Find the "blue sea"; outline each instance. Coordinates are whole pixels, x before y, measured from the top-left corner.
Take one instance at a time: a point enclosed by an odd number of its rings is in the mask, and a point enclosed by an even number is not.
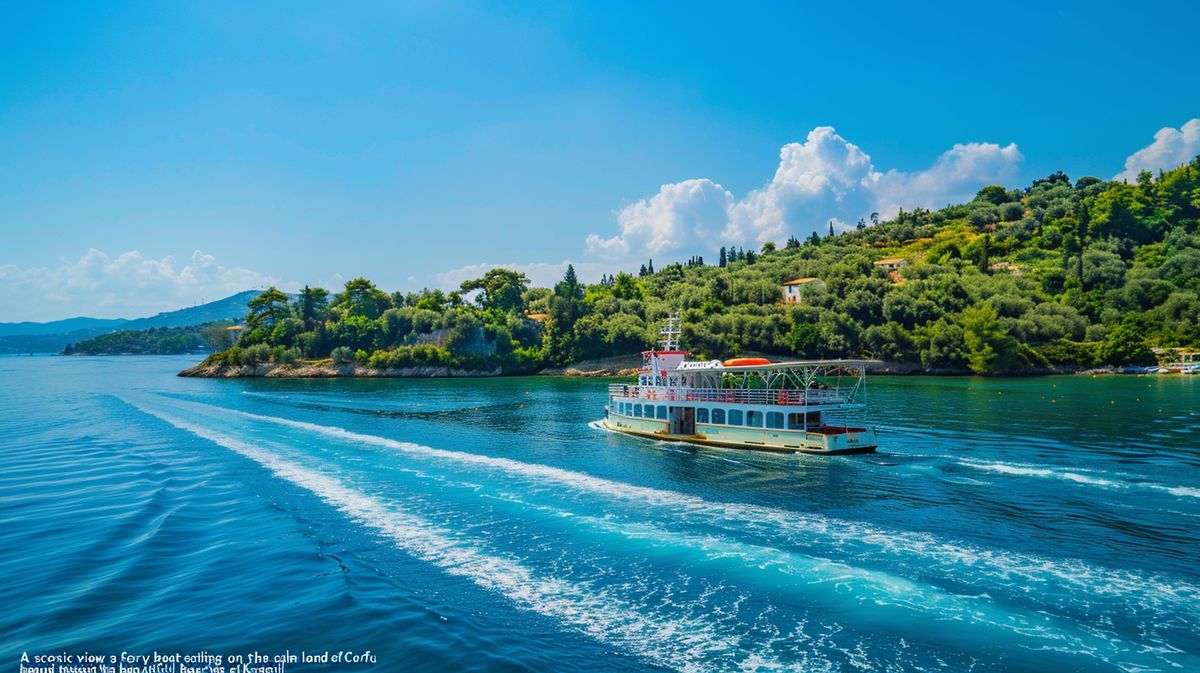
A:
[[[405,671],[764,671],[1200,671],[1200,377],[1061,377],[1016,379],[871,377],[867,410],[882,443],[878,455],[837,457],[779,455],[658,443],[599,430],[607,380],[529,377],[481,380],[203,380],[173,376],[196,357],[6,357],[0,366],[0,663],[15,672],[21,652],[372,652],[374,665],[295,665],[288,670]]]

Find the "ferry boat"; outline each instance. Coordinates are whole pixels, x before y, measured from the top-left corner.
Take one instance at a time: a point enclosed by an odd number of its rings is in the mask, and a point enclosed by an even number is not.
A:
[[[636,385],[609,385],[604,426],[614,431],[656,439],[688,442],[704,445],[794,453],[841,454],[874,452],[877,447],[875,431],[860,418],[864,404],[855,400],[865,393],[865,360],[824,360],[773,363],[763,358],[700,361],[688,360],[689,353],[679,347],[680,324],[678,316],[672,314],[660,332],[659,348],[643,352],[643,365]]]

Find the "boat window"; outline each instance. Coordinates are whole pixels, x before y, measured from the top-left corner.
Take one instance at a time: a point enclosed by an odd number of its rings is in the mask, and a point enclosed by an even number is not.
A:
[[[784,420],[782,412],[768,412],[766,416],[766,427],[774,429],[783,429],[784,425]]]
[[[725,410],[718,408],[712,409],[712,423],[717,424],[724,424],[726,421],[725,414]]]
[[[800,413],[790,413],[787,415],[788,429],[794,429],[792,430],[804,429],[804,414]]]
[[[657,419],[667,419],[667,407],[663,405],[659,405],[657,408]]]
[[[695,414],[695,421],[698,423],[709,423],[709,410],[706,408],[697,408]]]
[[[728,413],[728,425],[743,425],[743,412],[739,409],[731,409]]]
[[[633,408],[633,416],[637,417],[641,417],[642,415],[643,408],[641,404],[635,404]]]
[[[762,427],[762,412],[753,410],[746,411],[745,425],[749,427]]]

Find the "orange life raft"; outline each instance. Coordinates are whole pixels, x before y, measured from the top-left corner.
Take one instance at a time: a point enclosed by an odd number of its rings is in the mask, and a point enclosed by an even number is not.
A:
[[[765,358],[749,357],[741,357],[726,360],[722,363],[726,367],[731,367],[754,366],[771,364],[769,360]]]

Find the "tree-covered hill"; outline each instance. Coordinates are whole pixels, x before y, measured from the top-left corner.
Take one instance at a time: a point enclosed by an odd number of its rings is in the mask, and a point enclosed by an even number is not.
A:
[[[768,242],[759,250],[722,247],[716,266],[697,258],[654,268],[652,260],[637,277],[622,272],[591,285],[580,284],[572,268],[554,288],[531,288],[522,274],[496,268],[454,292],[384,293],[366,279],[354,279],[337,295],[309,287],[294,301],[274,289],[251,301],[247,328],[236,347],[210,357],[211,363],[289,362],[325,358],[383,368],[434,365],[526,372],[579,360],[636,352],[653,343],[659,322],[672,310],[683,313],[685,347],[710,358],[755,351],[786,357],[869,357],[918,364],[929,371],[993,373],[1039,371],[1055,366],[1153,363],[1152,347],[1200,346],[1200,156],[1190,164],[1155,176],[1144,172],[1134,184],[1053,174],[1024,189],[983,188],[971,202],[932,211],[919,209],[880,223],[875,216],[847,232],[790,240],[780,247]],[[801,276],[822,281],[803,285],[800,303],[782,304],[781,283]]]
[[[63,355],[116,355],[177,354],[207,349],[218,351],[230,347],[233,340],[228,328],[234,324],[228,321],[215,321],[198,325],[171,327],[156,327],[140,330],[122,330],[99,335],[64,347]]]
[[[54,353],[62,351],[66,345],[79,343],[120,330],[124,332],[148,330],[154,328],[193,327],[216,321],[240,320],[245,314],[247,302],[259,294],[259,290],[248,290],[211,302],[137,319],[103,319],[80,317],[44,323],[25,322],[19,323],[0,323],[0,353]],[[115,344],[115,339],[96,342]]]

